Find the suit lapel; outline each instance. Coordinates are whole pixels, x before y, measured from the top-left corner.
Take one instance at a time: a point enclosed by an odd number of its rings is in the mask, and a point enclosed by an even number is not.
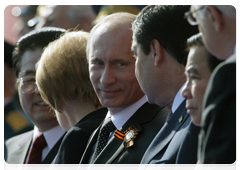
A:
[[[142,129],[141,124],[146,123],[152,120],[153,118],[162,108],[156,105],[151,105],[148,103],[146,103],[138,109],[135,113],[123,126],[120,130],[121,131],[125,131],[132,125],[139,130],[139,133],[141,133]],[[103,150],[99,155],[97,159],[96,159],[94,163],[98,164],[99,163],[112,163],[125,149],[125,142],[117,140],[116,138],[113,138]]]
[[[104,121],[104,119],[101,124],[99,126],[92,134],[89,139],[89,142],[83,154],[82,158],[80,162],[80,164],[88,164],[91,157],[93,153],[92,152],[93,148],[97,141],[98,136],[100,129],[100,128],[102,125]]]
[[[145,153],[141,162],[141,163],[146,164],[150,162],[165,146],[169,143],[174,136],[175,134],[181,126],[182,126],[189,116],[189,114],[187,114],[185,106],[186,100],[184,100],[172,116],[169,120],[163,127],[156,136],[153,141],[150,145]]]

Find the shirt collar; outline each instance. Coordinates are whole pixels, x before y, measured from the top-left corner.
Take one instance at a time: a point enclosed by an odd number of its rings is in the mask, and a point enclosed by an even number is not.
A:
[[[238,53],[238,39],[235,45],[233,53],[236,54],[234,53]]]
[[[181,91],[184,86],[185,86],[186,82],[185,82],[176,95],[173,101],[172,110],[171,108],[172,112],[173,114],[184,100],[185,98],[181,95]]]
[[[110,111],[108,111],[108,112],[105,119],[106,121],[106,118],[111,117],[111,119],[113,123],[116,127],[119,130],[129,119],[143,104],[147,102],[145,94],[143,97],[136,102],[124,109],[117,113],[113,115],[110,114]]]
[[[63,135],[66,131],[65,130],[61,128],[62,127],[58,125],[58,126],[55,127],[47,131],[43,132],[43,134],[47,143],[49,150],[51,150],[55,145],[58,141]],[[35,125],[34,130],[33,139],[40,133],[41,133],[37,127]]]

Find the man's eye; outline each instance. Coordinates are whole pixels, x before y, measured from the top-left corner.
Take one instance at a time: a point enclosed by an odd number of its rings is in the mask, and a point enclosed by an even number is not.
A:
[[[27,78],[23,78],[21,79],[23,83],[35,83],[36,79],[35,81],[35,78],[31,78],[25,77]]]
[[[103,62],[99,61],[92,61],[91,64],[96,65],[103,65]]]
[[[121,67],[127,65],[124,63],[117,63],[117,65]]]
[[[195,76],[190,76],[190,79],[195,80],[199,78]]]

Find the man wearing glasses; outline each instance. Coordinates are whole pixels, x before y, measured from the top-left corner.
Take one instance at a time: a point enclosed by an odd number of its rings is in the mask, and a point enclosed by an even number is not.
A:
[[[6,162],[12,164],[39,164],[41,163],[46,164],[50,164],[56,156],[58,149],[60,145],[65,132],[59,125],[53,112],[49,106],[44,103],[37,88],[35,81],[35,65],[40,58],[44,47],[59,37],[66,30],[55,28],[48,27],[32,31],[25,35],[20,38],[16,44],[13,53],[13,65],[15,73],[18,79],[18,91],[21,105],[23,109],[27,115],[35,125],[34,130],[25,133],[14,137],[6,141],[6,145],[7,149],[4,151],[7,153],[7,157]]]
[[[234,163],[236,159],[236,53],[236,11],[235,7],[228,5],[192,5],[190,11],[184,14],[191,25],[198,25],[199,30],[202,34],[204,44],[209,52],[214,54],[219,60],[226,60],[215,69],[209,81],[208,87],[207,87],[203,103],[202,126],[200,133],[198,155],[199,163],[208,164],[227,164]]]

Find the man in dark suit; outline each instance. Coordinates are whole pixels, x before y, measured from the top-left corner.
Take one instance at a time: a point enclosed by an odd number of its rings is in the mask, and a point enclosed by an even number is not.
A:
[[[137,16],[127,13],[116,13],[106,17],[95,26],[91,31],[87,44],[87,56],[89,64],[90,79],[93,85],[95,91],[102,105],[109,110],[105,119],[101,125],[93,133],[90,138],[86,149],[80,162],[82,164],[86,164],[90,163],[97,164],[135,164],[140,163],[143,154],[154,137],[164,124],[169,109],[155,105],[152,105],[146,102],[146,98],[141,89],[137,81],[134,73],[135,65],[135,60],[132,56],[131,47],[132,33],[131,28],[131,24]]]
[[[187,41],[187,48],[189,51],[187,62],[185,69],[185,74],[187,79],[186,83],[181,92],[182,96],[186,99],[186,106],[188,114],[191,116],[192,124],[189,126],[188,131],[183,142],[180,147],[176,163],[181,164],[196,164],[198,160],[197,159],[197,155],[198,137],[200,129],[201,124],[202,110],[202,104],[205,91],[210,77],[212,72],[217,65],[222,61],[217,59],[217,58],[209,53],[204,46],[201,35],[200,33],[191,37]]]
[[[12,164],[37,163],[37,164],[41,163],[50,164],[53,160],[57,152],[60,145],[65,132],[59,125],[52,111],[49,106],[44,103],[42,99],[35,83],[35,65],[41,56],[44,47],[48,45],[52,41],[58,38],[66,30],[55,28],[44,28],[42,29],[34,30],[23,36],[19,39],[15,46],[13,54],[13,65],[15,73],[18,79],[18,91],[21,105],[24,111],[34,124],[34,130],[25,133],[11,138],[6,141],[6,147],[7,157],[6,162]],[[35,147],[35,143],[39,143],[36,137],[41,136],[40,140],[44,145],[40,151],[41,152],[35,153],[39,159],[33,160],[31,155],[34,153]]]
[[[197,33],[197,28],[190,27],[183,17],[184,13],[189,10],[190,6],[171,6],[163,5],[161,6],[147,6],[141,11],[132,25],[133,33],[133,37],[132,50],[136,59],[136,66],[135,71],[137,79],[144,93],[146,94],[148,102],[164,107],[166,106],[173,111],[169,115],[169,119],[153,140],[146,151],[141,161],[142,164],[157,164],[164,163],[171,164],[175,163],[179,147],[184,137],[190,122],[190,118],[186,111],[184,98],[180,94],[181,89],[185,83],[186,79],[184,75],[187,53],[185,50],[186,46],[185,44],[188,37]]]
[[[214,54],[217,58],[225,61],[216,67],[212,74],[204,97],[202,121],[202,127],[200,132],[198,154],[199,163],[206,164],[230,164],[236,162],[236,53],[236,10],[234,6],[226,5],[195,5],[191,7],[191,11],[185,14],[190,24],[199,26],[199,30],[202,34],[204,44],[210,53]]]

